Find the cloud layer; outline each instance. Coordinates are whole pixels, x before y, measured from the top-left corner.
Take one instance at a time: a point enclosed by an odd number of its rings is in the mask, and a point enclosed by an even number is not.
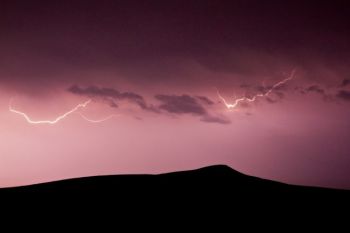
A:
[[[216,116],[209,113],[208,108],[215,104],[212,100],[204,96],[192,96],[184,94],[182,95],[176,95],[158,94],[153,96],[159,104],[156,105],[147,103],[144,97],[133,92],[121,92],[113,88],[99,87],[95,86],[81,87],[77,85],[74,85],[66,90],[72,94],[86,96],[95,99],[99,99],[106,102],[112,107],[118,108],[118,101],[128,101],[135,104],[140,107],[140,109],[160,114],[166,112],[166,113],[179,115],[188,114],[199,117],[201,121],[211,123],[227,124],[231,122],[223,116],[216,115]]]
[[[67,90],[70,92],[74,94],[87,96],[93,98],[100,98],[109,102],[112,107],[117,107],[116,101],[119,101],[126,100],[136,104],[137,105],[142,109],[150,111],[155,111],[155,109],[151,106],[149,106],[141,95],[131,92],[119,92],[118,90],[111,88],[100,88],[96,86],[91,86],[84,88],[80,87],[77,85],[73,85]]]

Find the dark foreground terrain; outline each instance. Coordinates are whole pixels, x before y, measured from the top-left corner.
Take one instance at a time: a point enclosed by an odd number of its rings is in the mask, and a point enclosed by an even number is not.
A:
[[[258,221],[275,226],[276,222],[294,226],[299,221],[310,223],[310,218],[317,218],[317,224],[328,223],[333,216],[338,222],[349,209],[350,192],[345,190],[339,190],[311,187],[295,186],[248,176],[222,165],[217,165],[189,171],[177,172],[158,175],[119,175],[88,177],[65,180],[20,187],[0,189],[0,196],[2,212],[8,216],[13,212],[12,218],[17,220],[20,214],[26,219],[33,217],[41,224],[42,219],[52,219],[54,227],[61,225],[67,218],[80,226],[86,226],[101,221],[99,228],[105,226],[106,221],[111,222],[113,227],[118,228],[122,223],[131,221],[133,224],[127,224],[128,228],[167,225],[165,229],[190,225],[198,226],[213,225],[215,229],[221,226],[236,228],[238,224],[243,224],[244,228],[262,228]],[[23,226],[20,220],[16,225]],[[82,222],[77,221],[82,217]]]
[[[29,194],[36,193],[57,193],[73,195],[75,194],[96,195],[139,196],[177,194],[178,196],[207,195],[220,196],[221,198],[239,196],[247,196],[252,195],[256,196],[289,194],[305,196],[323,194],[330,194],[349,195],[350,191],[292,185],[282,183],[245,175],[236,171],[225,165],[216,165],[193,170],[169,173],[157,175],[121,175],[99,176],[70,179],[26,186],[0,189],[0,194],[6,194],[25,193]]]
[[[194,170],[170,173],[158,175],[121,175],[101,176],[78,178],[12,188],[0,188],[0,195],[2,207],[7,206],[12,210],[14,205],[26,210],[38,210],[38,206],[45,206],[39,210],[44,215],[58,209],[63,212],[79,216],[81,213],[95,216],[101,213],[106,213],[106,209],[112,213],[117,214],[130,213],[149,218],[155,218],[153,214],[167,218],[168,214],[181,213],[178,217],[207,216],[230,219],[236,214],[242,216],[254,214],[260,218],[271,212],[276,216],[280,216],[284,218],[284,214],[291,214],[297,216],[304,215],[307,219],[310,216],[339,213],[339,208],[343,211],[348,211],[350,196],[350,191],[290,185],[282,183],[245,175],[223,165],[217,165]]]

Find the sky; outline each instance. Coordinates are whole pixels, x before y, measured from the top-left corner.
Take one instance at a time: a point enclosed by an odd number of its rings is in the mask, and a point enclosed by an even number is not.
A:
[[[293,184],[350,189],[350,121],[350,30],[349,26],[350,4],[345,1],[320,1],[316,3],[301,1],[264,1],[182,0],[112,1],[104,0],[48,1],[34,0],[30,1],[2,0],[0,7],[0,187],[16,186],[69,178],[98,175],[160,173],[191,169],[216,164],[225,164],[242,173]]]

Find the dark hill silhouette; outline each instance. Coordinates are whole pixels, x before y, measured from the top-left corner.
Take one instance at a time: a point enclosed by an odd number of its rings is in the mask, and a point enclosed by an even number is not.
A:
[[[145,196],[164,195],[176,193],[181,196],[188,196],[202,194],[204,193],[223,198],[236,196],[263,195],[276,195],[287,194],[300,195],[304,196],[318,194],[328,194],[343,193],[350,194],[350,191],[292,185],[259,178],[242,174],[225,165],[215,165],[194,170],[175,172],[156,175],[115,175],[84,177],[31,185],[11,188],[4,188],[0,189],[0,194],[11,193],[38,193],[43,192],[48,193],[77,194],[112,195],[124,196],[137,195]]]
[[[52,209],[59,209],[63,212],[78,216],[82,214],[96,216],[109,210],[112,218],[117,214],[131,213],[133,217],[136,214],[142,218],[150,218],[154,220],[161,216],[175,221],[178,219],[169,217],[174,214],[179,217],[191,219],[197,216],[225,219],[230,223],[236,214],[241,217],[256,213],[260,217],[265,216],[267,212],[271,211],[277,216],[284,216],[284,214],[298,213],[297,216],[304,215],[308,217],[317,214],[323,214],[326,208],[332,211],[328,213],[334,213],[340,208],[344,211],[348,211],[350,191],[314,187],[296,186],[245,175],[223,165],[217,165],[202,168],[195,170],[176,172],[157,175],[120,175],[98,176],[70,179],[26,186],[0,189],[0,197],[2,201],[2,207],[9,206],[12,210],[14,205],[24,207],[30,212],[38,209],[38,206],[44,206],[43,214],[50,213]],[[71,213],[73,208],[76,212]]]
[[[329,216],[338,216],[348,212],[350,191],[311,187],[295,186],[245,175],[223,165],[217,165],[189,171],[176,172],[158,175],[115,175],[78,178],[12,188],[6,188],[0,189],[1,209],[4,215],[14,212],[13,219],[18,219],[17,215],[24,213],[24,217],[41,225],[44,218],[54,221],[53,226],[58,226],[69,219],[80,228],[98,222],[98,230],[108,222],[117,229],[121,224],[126,223],[127,229],[135,227],[139,228],[159,226],[164,230],[181,226],[195,226],[198,231],[198,226],[214,225],[215,229],[223,225],[225,229],[238,229],[237,224],[243,224],[244,228],[251,227],[259,229],[267,224],[271,224],[279,229],[279,223],[286,223],[288,227],[295,225],[297,219],[309,222],[311,218],[317,216],[317,224],[329,221]],[[27,226],[22,222],[16,222],[15,225]],[[37,217],[37,212],[44,217]]]

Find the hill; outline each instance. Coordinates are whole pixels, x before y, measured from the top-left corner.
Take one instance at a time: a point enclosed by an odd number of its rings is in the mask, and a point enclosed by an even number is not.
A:
[[[274,195],[289,194],[306,195],[336,193],[345,193],[349,194],[350,191],[329,189],[325,188],[300,186],[287,184],[246,175],[236,171],[229,167],[224,165],[215,165],[194,170],[175,172],[156,175],[119,175],[97,176],[70,179],[39,184],[10,188],[4,188],[0,189],[0,194],[11,193],[58,193],[75,194],[79,193],[83,194],[118,195],[153,195],[177,193],[181,195],[186,195],[210,193],[214,195],[227,196],[231,197],[243,195]]]

